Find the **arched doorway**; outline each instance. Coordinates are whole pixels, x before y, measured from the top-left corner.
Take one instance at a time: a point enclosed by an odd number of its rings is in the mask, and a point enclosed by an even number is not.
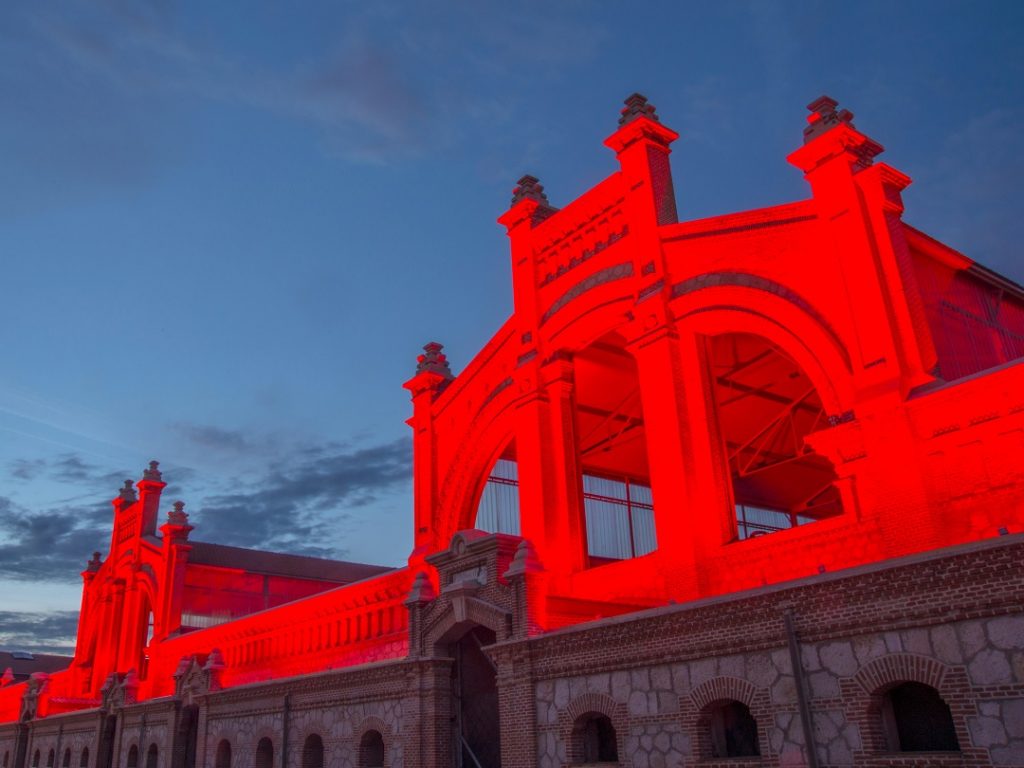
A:
[[[183,706],[179,716],[178,726],[175,733],[175,740],[176,744],[173,753],[174,768],[195,768],[198,742],[198,731],[199,709],[197,705]]]
[[[471,629],[450,645],[449,649],[454,661],[452,670],[453,720],[453,734],[456,768],[501,768],[500,725],[495,666],[482,648],[495,642],[495,632],[479,625]]]
[[[104,719],[99,744],[96,764],[97,768],[112,768],[114,759],[114,741],[117,727],[116,716],[112,715],[106,715]]]

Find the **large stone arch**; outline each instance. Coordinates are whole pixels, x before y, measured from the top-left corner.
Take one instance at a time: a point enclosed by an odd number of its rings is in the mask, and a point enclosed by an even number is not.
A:
[[[582,349],[597,339],[620,328],[627,322],[634,307],[633,287],[631,283],[626,293],[622,293],[622,285],[615,291],[608,289],[594,293],[592,301],[579,302],[578,306],[574,306],[575,313],[556,314],[561,324],[557,327],[543,328],[542,333],[553,347],[568,350]]]
[[[513,404],[509,402],[499,409],[484,407],[471,422],[463,435],[459,447],[448,464],[439,488],[439,510],[434,523],[437,542],[445,542],[458,531],[473,528],[475,511],[474,500],[478,498],[485,479],[485,474],[515,435],[514,423],[515,411]]]
[[[674,287],[670,310],[678,326],[706,336],[713,336],[731,333],[747,333],[766,338],[788,354],[803,370],[814,385],[830,413],[839,414],[851,409],[854,398],[850,355],[837,334],[807,302],[782,286],[748,275],[748,285],[740,281],[702,284],[694,288],[679,290],[689,280]]]

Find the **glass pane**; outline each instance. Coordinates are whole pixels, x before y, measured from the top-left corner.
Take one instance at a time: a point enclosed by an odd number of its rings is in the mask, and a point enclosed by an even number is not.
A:
[[[635,555],[639,556],[647,554],[657,549],[654,514],[653,510],[633,507],[633,526],[635,550]]]
[[[596,557],[619,559],[632,557],[630,544],[627,506],[618,503],[598,500],[590,497],[585,497],[585,506],[588,546],[589,554]]]
[[[520,535],[519,512],[519,497],[516,462],[503,459],[497,461],[482,493],[476,517],[475,528],[489,532],[497,532],[515,535]]]

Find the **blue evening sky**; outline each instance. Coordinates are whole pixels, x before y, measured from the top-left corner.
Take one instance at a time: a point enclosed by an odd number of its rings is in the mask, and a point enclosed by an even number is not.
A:
[[[112,498],[124,477],[138,478],[148,459],[159,458],[170,485],[165,500],[185,499],[199,539],[391,564],[403,563],[412,542],[406,381],[423,342],[441,341],[457,372],[511,312],[507,240],[496,222],[522,172],[540,176],[554,205],[566,203],[617,167],[602,141],[614,128],[622,99],[636,89],[648,95],[665,123],[682,133],[672,160],[681,218],[696,218],[807,197],[806,183],[784,157],[800,144],[806,103],[826,92],[856,113],[856,126],[886,146],[884,160],[912,176],[905,219],[990,267],[1022,281],[1024,163],[1020,149],[1024,88],[1024,4],[916,2],[357,2],[9,2],[0,9],[0,644],[65,646],[79,598],[79,573],[93,549],[107,550]]]

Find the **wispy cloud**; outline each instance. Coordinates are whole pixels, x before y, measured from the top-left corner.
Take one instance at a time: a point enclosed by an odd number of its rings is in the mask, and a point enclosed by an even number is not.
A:
[[[357,448],[331,444],[311,446],[296,452],[288,462],[271,465],[263,475],[248,483],[243,491],[213,495],[203,499],[199,507],[200,539],[243,546],[339,557],[346,553],[338,546],[344,538],[338,535],[339,525],[352,518],[352,510],[370,505],[383,494],[405,487],[411,482],[411,443],[406,438],[389,443]]]

